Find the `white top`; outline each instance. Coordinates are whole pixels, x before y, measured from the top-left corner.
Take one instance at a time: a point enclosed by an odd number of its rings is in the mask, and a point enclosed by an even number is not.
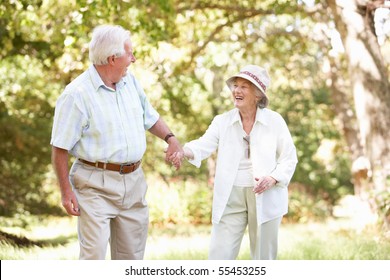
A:
[[[271,110],[257,108],[256,119],[251,132],[251,139],[250,143],[251,155],[250,155],[253,168],[253,178],[270,175],[277,180],[277,184],[262,194],[256,196],[256,205],[258,224],[263,223],[286,214],[288,210],[288,192],[287,187],[293,175],[297,162],[296,150],[291,136],[287,126],[280,114]],[[216,116],[203,136],[186,144],[185,147],[191,149],[195,159],[188,161],[199,168],[202,160],[207,158],[218,149],[217,161],[214,188],[212,220],[214,224],[219,222],[227,203],[238,172],[243,150],[239,148],[242,144],[242,128],[239,123],[240,117],[238,109],[234,108],[226,113]]]
[[[237,174],[234,182],[233,185],[239,187],[254,187],[254,181],[252,163],[250,159],[249,157],[248,159],[248,144],[243,138],[242,145],[238,148],[241,148],[242,152],[242,156],[240,161],[239,164]],[[242,129],[243,137],[248,135]],[[240,124],[242,127],[242,124],[240,120]]]

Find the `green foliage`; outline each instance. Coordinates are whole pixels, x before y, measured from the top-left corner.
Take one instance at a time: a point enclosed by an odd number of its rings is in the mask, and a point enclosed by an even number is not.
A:
[[[9,215],[15,213],[22,213],[26,210],[36,213],[43,213],[50,209],[45,198],[47,194],[42,186],[42,182],[45,178],[50,157],[50,133],[53,108],[49,102],[52,92],[59,86],[47,87],[46,82],[40,75],[44,70],[37,60],[26,56],[17,55],[12,58],[3,59],[0,63],[0,82],[2,86],[0,97],[0,125],[2,129],[2,139],[0,146],[1,161],[0,183],[1,196],[0,201],[0,215]]]
[[[292,222],[305,223],[315,221],[323,221],[332,215],[331,207],[327,200],[327,193],[322,192],[323,198],[319,199],[320,195],[315,195],[313,189],[309,189],[304,185],[294,183],[289,186],[289,211],[285,218],[287,221]]]
[[[212,191],[206,184],[191,180],[179,180],[174,183],[171,182],[176,179],[170,179],[170,185],[163,184],[161,180],[151,179],[149,177],[148,181],[156,182],[149,187],[147,195],[147,199],[150,210],[150,221],[152,225],[161,226],[165,227],[170,224],[209,224],[211,220]]]
[[[87,47],[89,32],[98,24],[114,22],[132,28],[128,23],[137,24],[137,20],[129,21],[130,14],[119,19],[111,15],[118,15],[117,10],[130,9],[130,3],[111,1],[97,5],[91,5],[86,1],[67,1],[63,2],[51,1],[14,1],[0,3],[0,56],[1,60],[0,65],[0,126],[2,131],[0,149],[1,158],[0,163],[0,215],[11,215],[15,213],[62,213],[58,199],[54,205],[48,199],[56,189],[56,185],[42,187],[48,176],[50,157],[50,137],[55,101],[65,86],[70,81],[86,68],[88,58]],[[158,34],[146,46],[151,42],[155,43],[170,36],[167,30],[172,28],[169,13],[173,13],[167,1],[149,1],[162,18],[158,24],[161,29],[155,30],[156,22],[148,26],[139,26],[136,30],[145,34],[152,29]],[[144,13],[141,18],[147,17]]]
[[[311,193],[319,199],[325,199],[327,203],[334,204],[341,196],[352,191],[352,185],[350,181],[350,169],[349,156],[345,147],[342,139],[335,125],[333,112],[330,109],[329,92],[323,88],[316,92],[303,89],[299,91],[286,88],[283,93],[277,92],[274,98],[276,99],[271,105],[285,117],[297,148],[298,158],[299,162],[292,180],[298,182],[310,187]],[[289,102],[283,102],[286,98]]]
[[[375,204],[378,208],[377,211],[379,215],[379,221],[383,226],[385,230],[389,228],[390,224],[390,188],[385,189],[372,194]],[[390,182],[388,182],[388,187],[390,184]]]
[[[327,82],[328,77],[323,69],[326,65],[329,48],[319,37],[326,25],[317,22],[304,12],[302,1],[239,1],[233,4],[229,0],[194,1],[158,0],[102,1],[94,3],[85,0],[71,1],[16,1],[1,2],[0,7],[0,136],[0,215],[29,212],[33,213],[52,212],[61,213],[57,189],[50,165],[50,134],[55,102],[65,86],[88,66],[88,44],[91,32],[96,25],[106,23],[119,24],[131,30],[137,61],[130,69],[139,79],[152,103],[183,144],[202,135],[215,115],[232,108],[231,95],[223,82],[246,64],[258,64],[269,68],[272,80],[269,91],[270,107],[283,115],[287,122],[297,147],[299,162],[292,182],[306,186],[303,193],[291,188],[291,220],[300,220],[329,214],[329,208],[340,196],[353,191],[350,179],[350,162],[346,145],[338,131]],[[148,149],[142,163],[150,184],[148,196],[151,206],[151,221],[155,224],[190,222],[195,223],[209,223],[211,210],[211,191],[208,185],[208,166],[204,163],[199,170],[186,163],[178,173],[165,164],[163,151],[166,144],[148,133]],[[386,203],[381,203],[381,209],[387,213]],[[168,204],[158,203],[163,195]],[[380,193],[376,199],[383,200]]]

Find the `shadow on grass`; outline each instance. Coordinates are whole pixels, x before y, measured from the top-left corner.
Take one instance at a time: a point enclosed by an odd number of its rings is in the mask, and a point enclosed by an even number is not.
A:
[[[4,243],[20,248],[25,248],[32,247],[36,246],[41,248],[50,247],[55,247],[62,246],[66,245],[74,240],[78,236],[64,236],[62,235],[52,239],[48,239],[36,240],[29,239],[23,236],[19,236],[14,234],[7,233],[3,231],[0,231],[0,243]]]

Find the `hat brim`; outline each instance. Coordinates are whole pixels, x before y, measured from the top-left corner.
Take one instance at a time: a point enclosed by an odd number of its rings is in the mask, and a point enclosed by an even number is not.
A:
[[[258,84],[254,79],[247,75],[240,73],[231,77],[227,80],[226,79],[226,83],[230,90],[232,91],[233,84],[236,78],[241,78],[249,81],[255,86],[267,97],[267,95],[263,88],[258,85]]]

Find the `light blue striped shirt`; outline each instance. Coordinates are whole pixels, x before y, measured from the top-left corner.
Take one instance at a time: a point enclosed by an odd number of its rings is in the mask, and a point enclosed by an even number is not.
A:
[[[146,138],[145,131],[152,127],[159,118],[159,114],[149,103],[141,86],[132,74],[127,74],[116,86],[116,91],[105,86],[94,66],[93,65],[68,85],[57,101],[51,139],[51,145],[68,150],[73,156],[90,161],[113,162],[118,163],[135,162],[141,159],[146,149]]]

